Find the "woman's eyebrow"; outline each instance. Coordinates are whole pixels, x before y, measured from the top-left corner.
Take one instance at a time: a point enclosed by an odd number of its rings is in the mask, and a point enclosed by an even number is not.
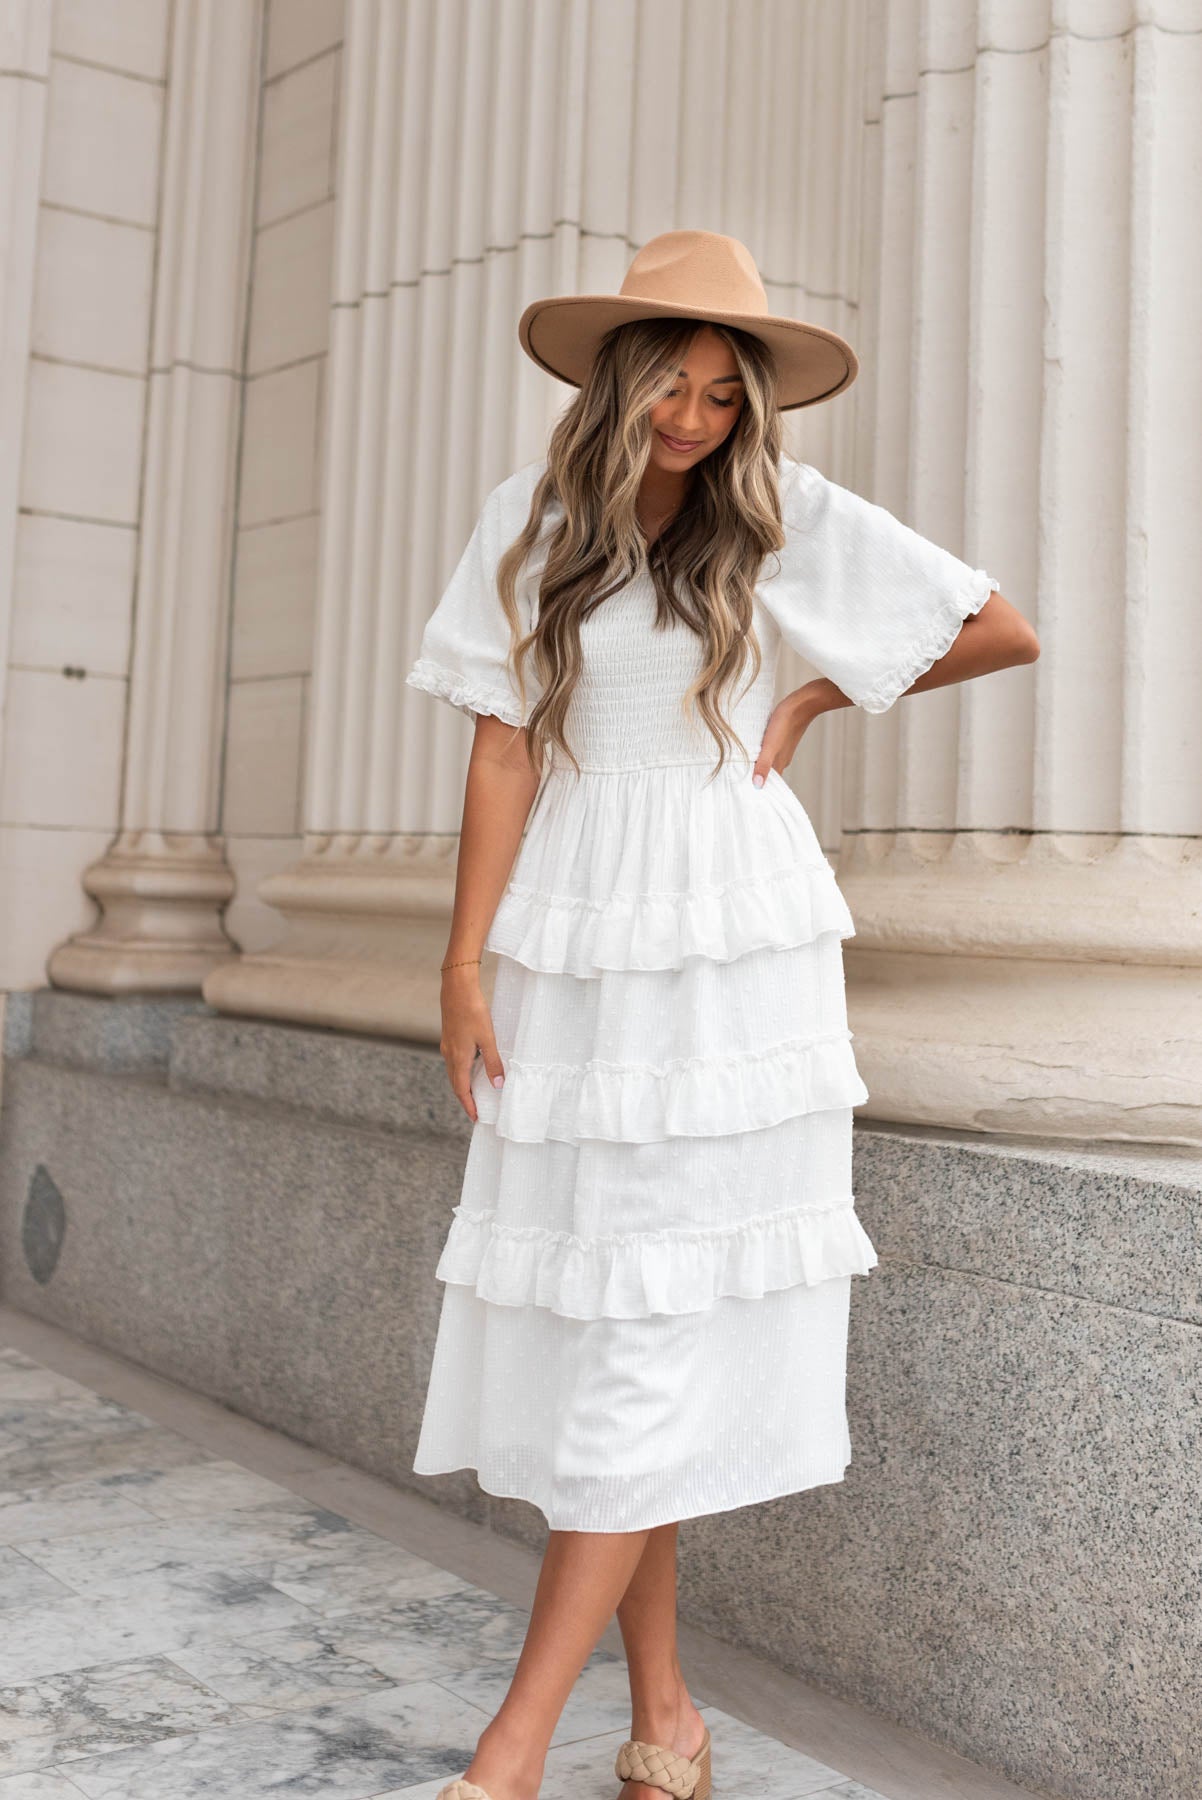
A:
[[[740,382],[742,378],[738,373],[725,376],[713,378],[707,385],[714,385],[718,383]],[[678,370],[678,376],[687,376],[687,370],[683,368]]]

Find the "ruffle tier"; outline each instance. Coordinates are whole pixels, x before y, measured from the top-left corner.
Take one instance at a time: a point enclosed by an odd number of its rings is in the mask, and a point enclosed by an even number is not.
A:
[[[722,1297],[762,1298],[767,1292],[796,1285],[812,1286],[835,1277],[869,1273],[879,1258],[849,1199],[821,1210],[797,1208],[747,1218],[734,1224],[700,1229],[667,1229],[583,1237],[532,1226],[512,1226],[499,1220],[494,1207],[475,1212],[457,1205],[437,1270],[440,1280],[470,1285],[479,1299],[506,1306],[535,1305],[574,1319],[630,1318],[701,1311]]]
[[[726,963],[754,949],[796,947],[832,930],[842,938],[854,935],[854,922],[826,859],[817,864],[795,864],[768,873],[739,877],[720,887],[686,893],[614,894],[601,901],[541,893],[512,881],[495,914],[487,946],[535,970],[587,977],[602,971],[677,969],[689,955]]]
[[[826,933],[854,936],[854,921],[807,815],[778,771],[770,770],[763,788],[752,786],[750,765],[736,759],[711,779],[709,764],[685,763],[572,771],[552,767],[541,789],[511,877],[494,915],[485,946],[536,971],[589,977],[608,971],[677,970],[692,956],[724,964],[757,949],[798,947]]]
[[[580,1064],[523,1061],[511,1055],[505,1059],[505,1081],[499,1090],[491,1086],[481,1058],[474,1066],[471,1087],[479,1119],[492,1125],[501,1136],[521,1141],[600,1139],[636,1144],[672,1137],[704,1137],[756,1130],[806,1112],[857,1106],[869,1097],[854,1058],[849,1027],[818,1036],[776,1043],[764,1050],[728,1056],[687,1056],[663,1064],[639,1063],[617,1064],[594,1059]]]

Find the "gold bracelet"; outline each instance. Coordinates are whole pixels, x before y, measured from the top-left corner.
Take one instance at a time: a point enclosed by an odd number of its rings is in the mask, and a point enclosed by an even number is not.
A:
[[[481,958],[464,959],[460,962],[449,964],[440,965],[440,972],[445,972],[446,969],[453,968],[459,966],[465,966],[470,963],[481,963]]]

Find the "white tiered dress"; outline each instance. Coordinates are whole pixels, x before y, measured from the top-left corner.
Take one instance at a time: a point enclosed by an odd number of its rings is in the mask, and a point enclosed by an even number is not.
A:
[[[680,624],[654,630],[655,594],[646,574],[606,600],[581,627],[584,668],[565,727],[583,772],[553,755],[485,945],[499,956],[491,1011],[506,1082],[494,1090],[477,1056],[471,1083],[477,1110],[461,1192],[436,1271],[445,1287],[414,1472],[474,1469],[485,1491],[532,1501],[554,1530],[625,1531],[745,1505],[842,1479],[852,1453],[844,1398],[850,1282],[878,1261],[852,1204],[852,1109],[869,1097],[854,1060],[846,1013],[841,940],[855,933],[851,916],[804,808],[777,771],[756,789],[750,775],[771,709],[781,636],[866,711],[883,712],[947,647],[997,583],[810,467],[782,456],[779,478],[787,547],[765,563],[754,614],[764,661],[757,681],[726,713],[746,748],[711,779],[718,746],[680,704],[700,665],[700,641]],[[473,714],[524,721],[504,660],[509,634],[495,586],[495,565],[526,519],[541,460],[492,490],[405,680]],[[518,583],[523,619],[531,622],[546,539]]]

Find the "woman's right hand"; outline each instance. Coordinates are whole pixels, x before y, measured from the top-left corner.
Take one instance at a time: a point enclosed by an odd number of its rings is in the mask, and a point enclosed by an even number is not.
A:
[[[471,1074],[477,1048],[481,1051],[487,1076],[494,1086],[500,1087],[505,1076],[497,1049],[491,1014],[480,983],[478,965],[465,963],[443,971],[441,993],[442,1031],[439,1048],[444,1060],[452,1088],[470,1120],[476,1122],[478,1114],[471,1088]]]

